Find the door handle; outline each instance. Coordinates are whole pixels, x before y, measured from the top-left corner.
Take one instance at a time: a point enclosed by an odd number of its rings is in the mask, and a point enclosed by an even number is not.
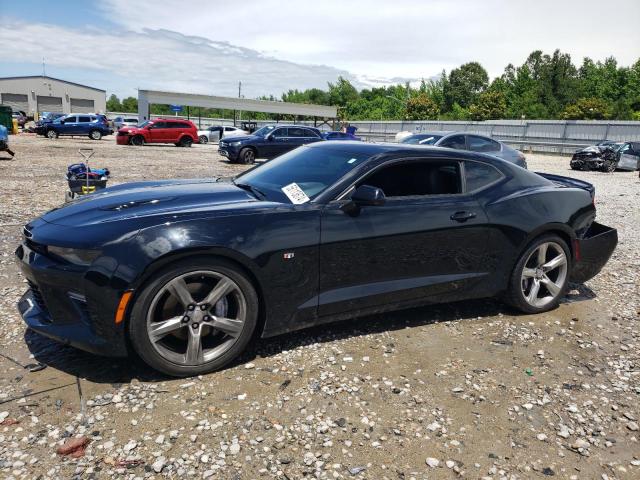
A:
[[[453,220],[459,222],[465,222],[468,220],[476,217],[476,214],[472,212],[461,211],[457,212],[456,212],[450,216],[451,220]]]

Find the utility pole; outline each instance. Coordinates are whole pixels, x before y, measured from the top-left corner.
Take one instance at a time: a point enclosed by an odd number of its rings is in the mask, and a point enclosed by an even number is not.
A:
[[[240,100],[241,96],[241,88],[242,84],[240,80],[238,83],[238,97]],[[238,113],[238,121],[240,124],[241,120],[241,109]]]
[[[42,60],[42,74],[43,78],[46,77],[45,59],[43,55]]]

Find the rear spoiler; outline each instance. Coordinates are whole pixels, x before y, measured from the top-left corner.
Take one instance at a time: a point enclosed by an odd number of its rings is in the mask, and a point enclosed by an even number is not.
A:
[[[595,188],[592,184],[574,178],[551,174],[539,172],[535,172],[535,173],[548,180],[560,186],[575,188],[579,188],[588,191],[593,199],[595,196]]]

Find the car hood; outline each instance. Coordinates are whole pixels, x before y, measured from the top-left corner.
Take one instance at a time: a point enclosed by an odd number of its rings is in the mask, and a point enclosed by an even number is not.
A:
[[[238,135],[236,136],[226,137],[226,139],[223,135],[223,141],[231,141],[235,142],[240,141],[242,142],[247,141],[255,141],[264,140],[264,138],[260,136],[254,135]]]
[[[41,217],[46,222],[60,225],[78,227],[122,220],[132,218],[176,216],[174,215],[202,212],[225,208],[233,205],[254,203],[259,202],[252,195],[230,183],[211,180],[191,179],[193,180],[172,180],[149,182],[139,182],[119,185],[83,197],[48,212]]]
[[[117,131],[122,132],[135,133],[139,131],[140,131],[144,130],[136,126],[132,125],[128,125],[123,123],[121,128]]]

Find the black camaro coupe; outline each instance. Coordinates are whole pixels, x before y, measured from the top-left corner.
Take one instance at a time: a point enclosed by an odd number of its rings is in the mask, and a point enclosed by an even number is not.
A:
[[[218,370],[240,354],[254,335],[266,337],[336,320],[424,304],[496,296],[525,313],[543,312],[558,306],[570,281],[583,282],[598,274],[617,244],[617,230],[595,223],[594,190],[590,184],[565,177],[534,173],[491,156],[436,147],[335,142],[321,142],[292,151],[231,179],[162,181],[122,184],[82,198],[47,213],[24,227],[24,240],[15,253],[30,287],[18,304],[20,313],[31,330],[100,355],[126,356],[132,348],[151,367],[171,375],[186,376]]]

